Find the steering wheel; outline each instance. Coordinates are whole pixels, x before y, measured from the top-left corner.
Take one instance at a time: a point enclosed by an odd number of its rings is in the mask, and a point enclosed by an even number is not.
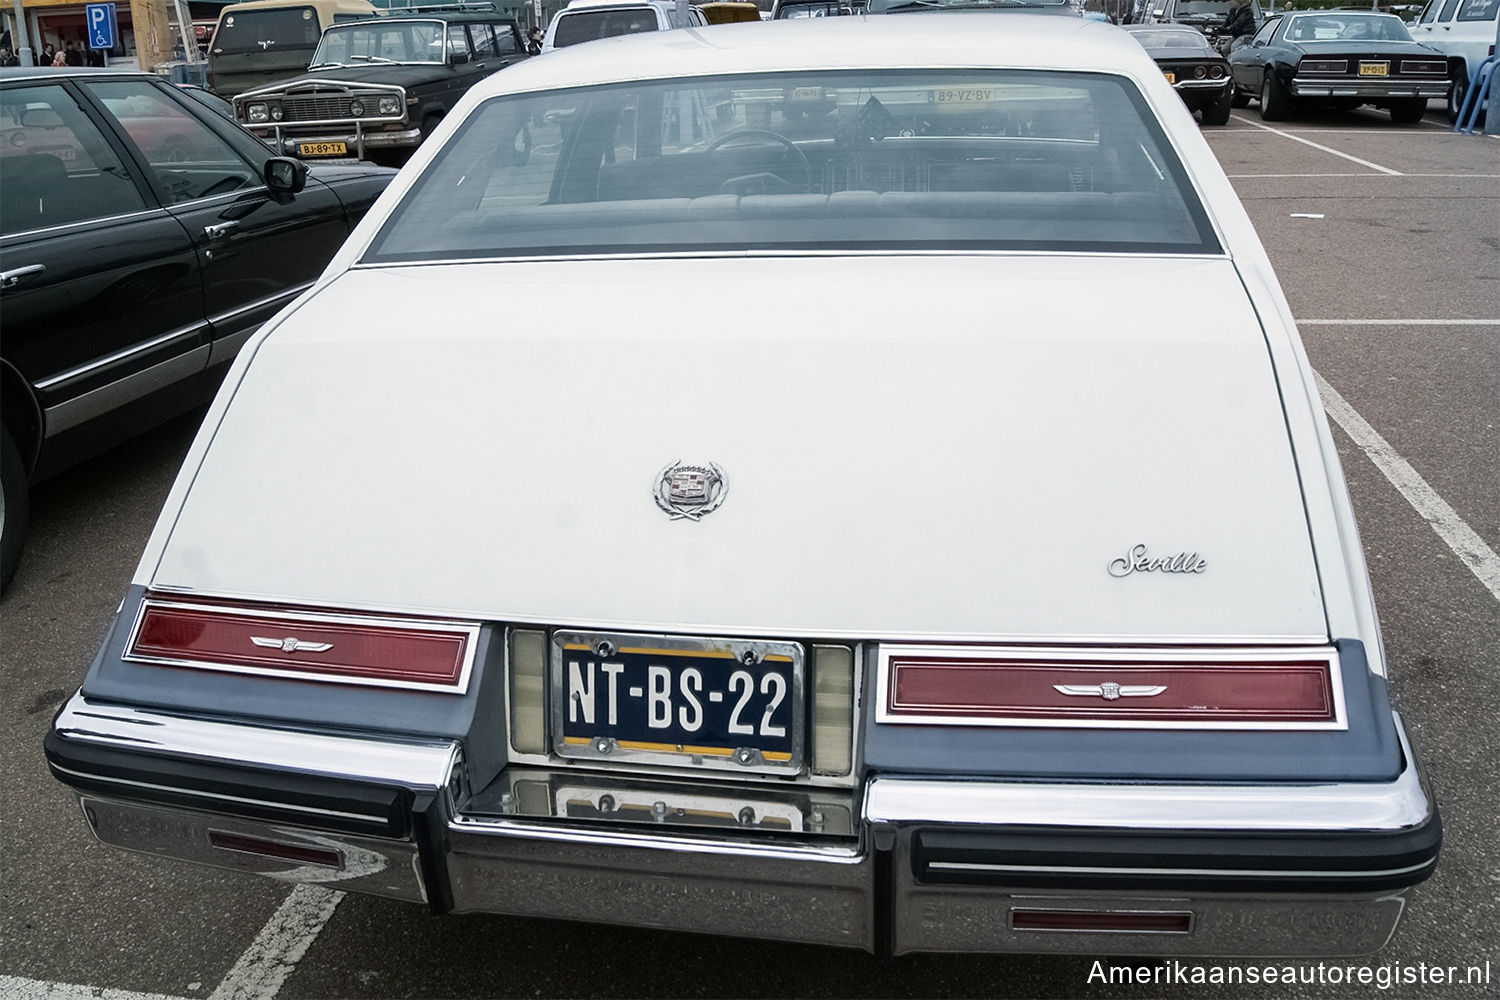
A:
[[[803,186],[799,189],[789,180],[777,174],[764,172],[729,178],[721,186],[721,190],[753,181],[760,184],[764,190],[766,180],[773,179],[783,184],[792,192],[811,192],[813,185],[813,170],[807,157],[793,141],[774,131],[756,128],[738,128],[725,133],[706,146],[705,152],[712,153],[742,138],[749,137],[765,138],[783,146],[794,154],[804,172]]]

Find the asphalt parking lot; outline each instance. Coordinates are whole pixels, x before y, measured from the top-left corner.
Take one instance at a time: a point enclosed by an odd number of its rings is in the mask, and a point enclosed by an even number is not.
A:
[[[1428,769],[1443,811],[1446,839],[1438,874],[1416,891],[1395,940],[1374,958],[1328,964],[1312,984],[1292,986],[1124,985],[1102,981],[1096,958],[921,956],[890,960],[826,949],[496,917],[433,918],[417,906],[282,884],[125,854],[93,843],[71,797],[47,774],[40,741],[56,709],[78,684],[117,603],[195,427],[191,418],[167,426],[37,489],[27,556],[1,606],[4,805],[0,838],[7,878],[0,920],[0,998],[282,997],[785,996],[1274,996],[1341,997],[1382,993],[1378,986],[1345,981],[1344,966],[1420,969],[1421,981],[1383,992],[1419,998],[1500,996],[1500,844],[1494,763],[1500,756],[1494,706],[1500,703],[1500,277],[1500,139],[1454,134],[1435,116],[1415,128],[1394,127],[1382,112],[1308,116],[1268,128],[1251,107],[1206,134],[1265,241],[1320,376],[1368,556],[1399,708]]]

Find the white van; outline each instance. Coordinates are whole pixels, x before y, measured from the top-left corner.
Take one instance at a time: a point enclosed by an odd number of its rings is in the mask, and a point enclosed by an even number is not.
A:
[[[672,28],[707,25],[707,18],[697,6],[689,6],[687,22],[679,21],[676,0],[572,0],[568,6],[554,16],[545,33],[541,49],[542,53],[586,41],[646,31],[667,30]]]
[[[1454,82],[1448,96],[1448,111],[1450,119],[1456,120],[1474,72],[1487,57],[1495,53],[1497,37],[1500,32],[1500,0],[1429,0],[1417,20],[1408,27],[1414,40],[1448,55]]]

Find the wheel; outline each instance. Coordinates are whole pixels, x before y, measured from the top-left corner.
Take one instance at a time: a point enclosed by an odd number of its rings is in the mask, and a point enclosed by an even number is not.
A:
[[[1234,89],[1231,85],[1214,103],[1205,106],[1202,110],[1202,121],[1204,125],[1221,126],[1226,125],[1229,121],[1234,98]]]
[[[18,450],[8,431],[2,431],[0,439],[0,484],[4,485],[0,493],[0,592],[7,587],[19,562],[29,519],[29,498],[26,472]]]
[[[811,191],[813,187],[813,170],[806,156],[794,142],[781,134],[767,129],[749,128],[740,128],[727,132],[716,139],[705,148],[705,153],[712,153],[742,138],[762,138],[769,139],[783,146],[796,156],[799,165],[804,173],[804,182],[800,191],[805,192]],[[793,190],[798,190],[790,181],[776,176]]]
[[[1457,124],[1465,100],[1469,92],[1470,86],[1470,81],[1466,68],[1458,65],[1453,71],[1450,88],[1447,99],[1447,114],[1451,123]],[[1484,125],[1486,112],[1481,106],[1473,122],[1476,127]]]
[[[443,119],[444,115],[438,111],[424,116],[419,127],[423,142],[434,132]]]
[[[1291,101],[1284,88],[1276,79],[1272,69],[1268,66],[1263,76],[1260,97],[1260,115],[1264,121],[1284,121],[1291,115]]]
[[[1251,96],[1239,89],[1235,84],[1232,88],[1232,96],[1231,103],[1233,108],[1246,108],[1251,102]]]
[[[1393,123],[1400,124],[1414,124],[1421,121],[1425,113],[1428,102],[1426,98],[1411,98],[1391,103],[1389,111]]]

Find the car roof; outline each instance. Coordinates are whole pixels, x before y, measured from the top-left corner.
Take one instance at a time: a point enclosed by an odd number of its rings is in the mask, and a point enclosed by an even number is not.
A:
[[[130,68],[70,67],[32,66],[28,67],[0,67],[0,81],[37,78],[72,78],[82,76],[147,77],[169,81],[160,75]]]
[[[433,11],[425,13],[409,13],[405,12],[395,15],[349,22],[329,26],[327,30],[376,27],[402,23],[439,21],[455,23],[481,22],[485,23],[512,22],[516,19],[508,14],[500,14],[493,10],[454,10],[448,11]]]
[[[526,60],[484,80],[471,91],[479,97],[616,82],[766,72],[827,69],[1012,67],[1064,70],[1123,72],[1142,78],[1159,70],[1135,41],[1109,24],[1037,13],[958,12],[935,18],[857,17],[787,20],[717,25],[710,30],[689,29],[622,35],[556,50],[544,59]]]
[[[246,0],[246,2],[229,4],[218,11],[221,18],[225,13],[236,14],[241,12],[274,9],[293,9],[301,7],[313,7],[325,12],[359,13],[363,15],[374,15],[380,10],[367,0]]]

